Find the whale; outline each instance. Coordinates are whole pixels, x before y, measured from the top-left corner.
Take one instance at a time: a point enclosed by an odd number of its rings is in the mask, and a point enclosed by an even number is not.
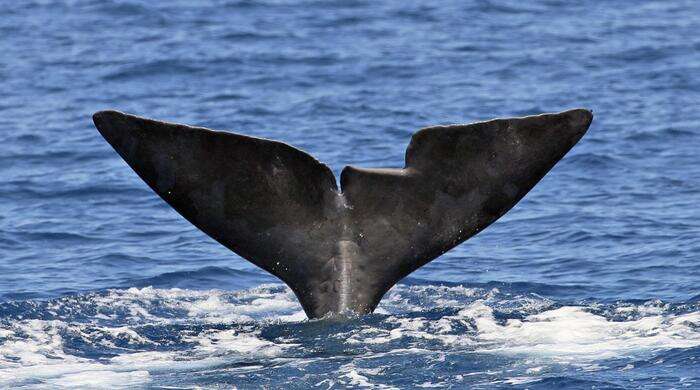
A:
[[[445,125],[422,128],[413,134],[406,150],[404,168],[370,168],[345,166],[338,182],[330,168],[305,152],[282,142],[234,133],[149,119],[113,110],[100,111],[93,115],[94,124],[103,137],[147,185],[182,216],[206,234],[243,258],[280,279],[293,290],[308,318],[372,313],[388,290],[406,276],[483,230],[502,216],[524,197],[585,134],[593,119],[592,111],[578,108],[561,112],[490,120],[468,124]]]

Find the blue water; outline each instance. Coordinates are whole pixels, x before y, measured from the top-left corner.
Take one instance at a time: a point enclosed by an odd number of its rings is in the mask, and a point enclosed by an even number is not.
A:
[[[464,387],[481,388],[700,388],[700,35],[700,8],[696,1],[505,1],[446,1],[418,5],[401,1],[175,1],[162,4],[146,1],[43,0],[2,3],[0,22],[0,387],[29,388],[225,388]],[[134,174],[92,127],[92,112],[112,108],[149,117],[282,140],[303,149],[330,165],[337,175],[344,165],[400,167],[411,134],[420,127],[563,110],[576,107],[592,108],[596,117],[587,135],[518,206],[484,232],[416,272],[387,294],[375,314],[346,321],[308,321],[287,287],[214,242],[175,213]]]

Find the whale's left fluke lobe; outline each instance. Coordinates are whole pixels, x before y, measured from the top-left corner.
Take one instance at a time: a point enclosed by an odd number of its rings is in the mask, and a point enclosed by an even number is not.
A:
[[[368,313],[374,310],[385,292],[406,275],[482,230],[510,209],[553,167],[584,134],[593,119],[590,111],[579,109],[555,114],[494,120],[466,125],[440,126],[422,129],[413,136],[406,154],[406,166],[401,169],[366,169],[347,167],[341,172],[341,192],[330,169],[302,151],[280,142],[147,119],[114,111],[100,111],[93,116],[96,128],[143,180],[171,206],[197,227],[236,253],[283,280],[296,294],[309,318],[344,312]]]
[[[320,271],[335,252],[335,243],[327,238],[336,236],[338,227],[335,216],[338,193],[335,179],[330,169],[307,154],[283,143],[230,133],[150,120],[114,111],[102,111],[93,115],[94,123],[102,135],[143,180],[162,198],[189,221],[214,239],[251,262],[278,277],[291,287],[303,303],[314,298],[304,298],[308,284],[320,283]],[[304,307],[311,317],[313,313],[306,303]]]

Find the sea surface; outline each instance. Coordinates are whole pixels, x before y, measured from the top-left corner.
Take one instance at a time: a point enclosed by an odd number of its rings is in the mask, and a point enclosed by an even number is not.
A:
[[[696,1],[449,1],[416,3],[403,1],[148,1],[3,1],[0,11],[0,388],[300,388],[516,388],[649,389],[700,388],[700,4]],[[408,277],[386,294],[375,314],[357,318],[308,321],[289,288],[205,236],[158,198],[103,140],[91,123],[92,112],[111,108],[149,117],[281,140],[311,153],[338,173],[346,165],[400,168],[411,134],[421,127],[558,111],[577,107],[591,108],[596,116],[587,135],[515,208],[488,229]]]

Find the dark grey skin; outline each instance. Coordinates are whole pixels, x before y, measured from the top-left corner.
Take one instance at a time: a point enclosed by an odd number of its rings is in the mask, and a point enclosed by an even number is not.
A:
[[[345,167],[340,177],[340,190],[330,169],[306,153],[284,143],[231,133],[151,120],[114,111],[101,111],[92,116],[96,127],[117,152],[152,189],[191,223],[237,254],[281,279],[294,291],[309,318],[345,313],[370,314],[388,290],[401,279],[482,230],[507,212],[580,140],[593,120],[591,112],[582,108],[561,113],[493,120],[465,125],[436,126],[422,129],[414,134],[406,152],[405,167],[401,169],[373,169]]]

